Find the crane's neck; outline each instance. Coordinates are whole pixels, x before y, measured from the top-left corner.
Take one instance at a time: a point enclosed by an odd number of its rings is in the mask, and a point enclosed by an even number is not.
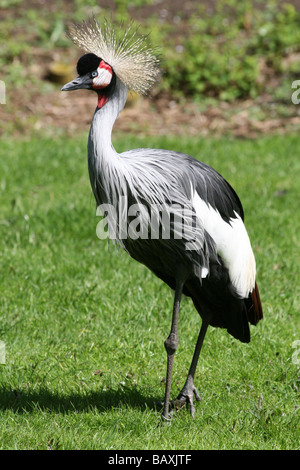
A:
[[[97,205],[108,202],[116,206],[118,198],[118,189],[115,182],[125,179],[119,177],[123,171],[122,164],[122,160],[112,145],[111,136],[114,123],[125,104],[128,94],[128,90],[122,82],[117,79],[115,88],[113,93],[105,104],[100,108],[98,107],[95,111],[91,126],[88,143],[88,162],[90,181]],[[125,191],[125,185],[123,190]]]
[[[89,154],[90,150],[94,154],[95,160],[108,159],[117,152],[113,149],[111,137],[113,126],[117,118],[125,105],[128,93],[127,87],[117,78],[116,81],[116,85],[113,93],[105,104],[101,108],[97,107],[94,114],[89,137]],[[101,102],[100,97],[98,99],[98,106]]]

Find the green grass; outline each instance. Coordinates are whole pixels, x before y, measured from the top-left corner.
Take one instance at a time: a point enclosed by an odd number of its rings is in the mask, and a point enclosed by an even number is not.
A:
[[[299,301],[299,175],[300,167],[298,136],[266,137],[257,140],[149,138],[141,140],[119,136],[114,144],[119,151],[140,146],[173,148],[193,155],[212,165],[230,181],[242,199],[246,215],[246,223],[257,259],[258,277],[265,317],[252,332],[252,342],[247,346],[235,340],[222,330],[210,328],[205,341],[195,380],[203,399],[197,405],[194,419],[184,410],[174,416],[171,427],[159,428],[160,410],[155,408],[154,401],[163,398],[166,358],[163,342],[170,330],[172,302],[172,292],[142,266],[96,237],[97,218],[88,179],[86,159],[86,137],[74,139],[34,139],[27,141],[3,140],[0,149],[0,319],[0,338],[6,345],[6,365],[0,365],[0,449],[299,449],[299,403],[300,369],[293,358],[293,341],[300,340]],[[180,340],[175,359],[172,393],[174,398],[184,383],[200,324],[199,318],[189,299],[183,299],[180,317]]]

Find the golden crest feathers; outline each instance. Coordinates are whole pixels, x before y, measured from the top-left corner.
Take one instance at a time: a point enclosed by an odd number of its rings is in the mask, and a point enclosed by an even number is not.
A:
[[[86,52],[93,53],[110,65],[119,79],[130,89],[140,94],[146,94],[158,80],[160,74],[159,61],[152,48],[149,44],[146,36],[138,36],[137,30],[132,25],[123,31],[118,31],[118,36],[114,27],[106,22],[102,28],[94,17],[79,24],[74,24],[69,27],[67,34],[74,43],[80,48]]]

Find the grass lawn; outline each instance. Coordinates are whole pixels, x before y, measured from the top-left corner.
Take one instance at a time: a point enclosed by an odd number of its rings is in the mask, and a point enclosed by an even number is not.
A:
[[[257,260],[258,278],[265,319],[251,329],[252,339],[249,346],[236,341],[223,330],[210,328],[205,341],[195,380],[202,397],[193,420],[185,409],[175,415],[171,426],[159,428],[160,410],[155,408],[154,402],[163,398],[166,361],[164,342],[171,325],[172,292],[142,266],[96,237],[97,217],[88,179],[85,136],[74,139],[60,137],[56,139],[2,140],[0,150],[0,340],[5,343],[6,363],[0,366],[0,449],[299,449],[300,435],[299,423],[300,355],[292,344],[300,338],[299,235],[300,167],[298,136],[266,137],[255,140],[150,138],[139,139],[119,135],[114,143],[118,151],[143,146],[171,148],[191,154],[213,166],[227,178],[239,194],[244,206],[247,226]],[[179,345],[175,358],[172,393],[175,398],[185,379],[201,322],[189,299],[183,299],[180,316]]]

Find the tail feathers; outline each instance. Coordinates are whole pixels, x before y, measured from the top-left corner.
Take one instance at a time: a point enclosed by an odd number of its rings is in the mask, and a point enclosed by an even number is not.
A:
[[[226,317],[227,323],[226,327],[229,334],[230,334],[235,338],[239,340],[244,343],[250,343],[250,332],[247,314],[247,309],[243,301],[234,299],[231,303],[231,305],[227,313]]]
[[[209,319],[209,324],[214,327],[226,328],[229,334],[242,342],[248,343],[250,340],[250,332],[247,313],[248,308],[245,304],[245,300],[234,297],[228,289],[221,291],[215,289],[213,284],[210,290],[210,284],[203,281],[201,290],[199,287],[199,282],[189,280],[185,287],[184,293],[188,295],[192,298],[194,304],[200,315]]]
[[[233,336],[241,341],[246,343],[250,342],[250,334],[249,323],[256,325],[263,316],[262,307],[258,287],[255,282],[255,286],[253,290],[245,301],[242,310],[237,310],[236,313],[233,305],[228,317],[228,322],[227,331]]]
[[[252,325],[256,325],[259,321],[259,320],[263,318],[263,314],[260,296],[257,284],[255,282],[255,286],[253,290],[250,294],[248,299],[246,301],[248,320]]]

